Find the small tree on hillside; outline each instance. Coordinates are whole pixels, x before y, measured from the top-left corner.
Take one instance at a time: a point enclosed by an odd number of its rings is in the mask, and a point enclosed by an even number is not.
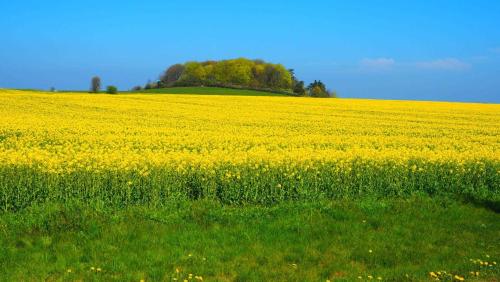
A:
[[[180,64],[176,64],[171,66],[160,76],[160,80],[162,84],[162,85],[167,87],[170,86],[179,80],[185,69],[184,65]]]
[[[331,97],[326,89],[326,88],[325,84],[320,81],[321,80],[317,81],[315,80],[314,82],[310,84],[307,88],[311,97]]]
[[[91,79],[91,85],[90,92],[97,93],[100,91],[101,87],[101,79],[97,76],[96,76]]]

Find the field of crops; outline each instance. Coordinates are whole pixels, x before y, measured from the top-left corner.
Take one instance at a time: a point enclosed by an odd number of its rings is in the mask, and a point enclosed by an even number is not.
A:
[[[314,99],[310,98],[176,95],[114,95],[56,94],[7,90],[0,90],[0,210],[19,210],[36,203],[78,201],[101,207],[139,204],[151,206],[161,206],[170,201],[207,198],[230,204],[272,204],[285,201],[370,197],[403,197],[418,194],[500,200],[500,105],[432,102],[384,101],[353,99]]]

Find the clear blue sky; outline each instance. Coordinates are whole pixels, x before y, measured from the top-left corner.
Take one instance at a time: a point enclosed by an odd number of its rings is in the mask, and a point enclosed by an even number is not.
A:
[[[44,1],[0,0],[0,87],[15,88],[27,88],[88,89],[91,76],[100,75],[104,85],[112,84],[124,89],[153,80],[169,65],[190,60],[222,59],[239,57],[258,58],[280,63],[295,69],[299,77],[307,82],[319,78],[342,96],[399,99],[419,99],[500,102],[500,1],[486,0],[437,0],[392,1],[388,0],[300,1],[228,1]]]

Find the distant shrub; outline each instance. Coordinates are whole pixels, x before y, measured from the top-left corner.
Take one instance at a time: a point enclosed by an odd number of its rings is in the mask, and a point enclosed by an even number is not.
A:
[[[111,94],[115,94],[119,91],[118,90],[116,86],[107,86],[106,91],[106,93]]]
[[[142,87],[140,86],[136,86],[132,88],[132,91],[141,91],[142,89]]]

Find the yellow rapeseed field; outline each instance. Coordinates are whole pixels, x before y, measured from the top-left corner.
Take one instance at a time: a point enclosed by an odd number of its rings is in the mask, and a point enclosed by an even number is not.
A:
[[[193,198],[210,196],[229,201],[272,202],[283,199],[356,196],[367,194],[396,195],[417,192],[438,193],[442,190],[456,194],[472,194],[487,197],[498,197],[500,153],[500,105],[463,103],[369,100],[359,99],[322,99],[283,97],[210,96],[188,95],[140,95],[58,94],[8,90],[0,90],[0,153],[1,173],[19,181],[2,181],[5,208],[26,205],[40,198],[46,199],[70,197],[78,189],[95,192],[85,195],[86,199],[98,198],[105,202],[155,202],[182,196]],[[116,198],[116,191],[128,190],[127,194]],[[70,191],[62,186],[73,185]],[[179,188],[173,189],[174,183],[179,183]],[[29,195],[31,200],[21,200]]]

